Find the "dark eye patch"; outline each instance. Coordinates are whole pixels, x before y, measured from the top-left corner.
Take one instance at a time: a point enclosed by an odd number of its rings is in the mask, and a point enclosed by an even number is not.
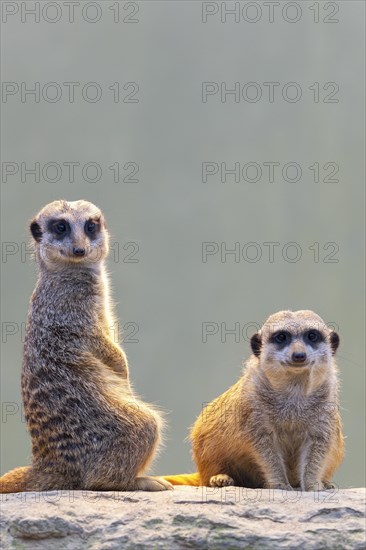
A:
[[[84,227],[84,231],[87,236],[91,239],[95,239],[100,230],[100,225],[99,220],[94,220],[90,219],[85,223]]]
[[[53,233],[56,237],[56,238],[61,240],[62,239],[66,236],[70,234],[71,230],[69,223],[66,220],[62,219],[53,219],[48,222],[48,230]]]
[[[278,331],[273,334],[270,338],[270,342],[280,347],[284,347],[290,344],[292,337],[291,333],[287,331]]]
[[[307,331],[306,331],[303,336],[305,343],[307,343],[313,346],[314,346],[324,341],[324,337],[323,337],[322,333],[315,329],[311,329]]]

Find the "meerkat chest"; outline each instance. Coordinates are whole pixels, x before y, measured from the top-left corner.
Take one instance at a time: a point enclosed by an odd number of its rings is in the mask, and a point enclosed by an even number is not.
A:
[[[271,401],[266,408],[267,421],[272,428],[274,428],[281,438],[285,438],[294,442],[303,440],[307,433],[312,432],[317,430],[319,425],[319,416],[323,409],[323,400],[316,396],[307,396],[300,393],[293,392],[286,395],[277,395]]]
[[[308,427],[306,424],[300,421],[294,421],[290,422],[286,421],[288,422],[277,423],[274,433],[275,433],[275,438],[280,444],[281,448],[291,454],[296,452],[303,447],[303,446],[307,441],[309,436]]]

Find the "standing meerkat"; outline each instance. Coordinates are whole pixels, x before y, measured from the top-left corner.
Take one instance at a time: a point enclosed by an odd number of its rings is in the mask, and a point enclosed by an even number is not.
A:
[[[130,386],[127,360],[124,352],[113,340],[112,330],[114,321],[104,261],[108,253],[109,238],[103,215],[95,205],[83,200],[71,202],[59,200],[46,205],[31,222],[30,229],[35,241],[40,271],[38,281],[31,299],[26,331],[22,377],[22,393],[26,418],[32,441],[32,465],[11,471],[0,478],[1,492],[38,491],[57,489],[112,490],[125,491],[142,490],[157,491],[172,488],[163,478],[141,476],[154,457],[160,438],[162,421],[158,412],[137,398]]]
[[[332,476],[343,460],[344,448],[341,420],[338,410],[338,377],[334,356],[339,344],[338,334],[329,329],[318,315],[308,309],[295,312],[281,311],[269,317],[260,330],[251,340],[253,354],[247,362],[243,375],[238,382],[209,404],[198,418],[192,429],[193,456],[199,473],[164,477],[174,484],[204,485],[215,487],[235,485],[253,488],[300,488],[305,491],[332,488]]]

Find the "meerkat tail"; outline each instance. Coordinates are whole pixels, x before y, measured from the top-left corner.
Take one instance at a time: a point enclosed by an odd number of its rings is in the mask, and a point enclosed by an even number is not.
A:
[[[196,486],[200,486],[201,484],[200,477],[199,473],[194,473],[190,474],[182,474],[176,475],[160,476],[162,477],[167,481],[168,481],[173,485],[181,485]]]
[[[26,488],[30,478],[31,466],[27,466],[23,467],[19,467],[12,470],[0,477],[0,494],[5,493],[13,493],[22,492],[27,490]]]

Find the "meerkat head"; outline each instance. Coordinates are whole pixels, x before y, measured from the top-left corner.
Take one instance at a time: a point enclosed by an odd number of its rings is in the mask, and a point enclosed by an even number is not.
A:
[[[293,311],[281,311],[270,316],[257,334],[252,337],[251,342],[252,351],[258,359],[260,364],[265,366],[266,370],[270,371],[275,374],[285,370],[288,373],[299,373],[314,368],[327,366],[332,363],[332,356],[336,353],[339,343],[339,337],[337,333],[331,330],[317,314],[309,310]]]
[[[46,205],[30,223],[30,230],[36,245],[36,251],[44,265],[52,269],[69,266],[92,266],[100,263],[108,253],[108,233],[106,229],[104,218],[100,210],[92,203],[82,200],[70,202],[63,200],[58,200]]]

